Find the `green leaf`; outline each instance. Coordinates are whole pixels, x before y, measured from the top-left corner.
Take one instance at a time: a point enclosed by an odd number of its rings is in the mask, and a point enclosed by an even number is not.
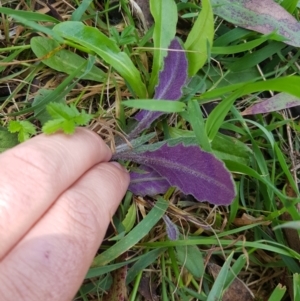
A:
[[[15,146],[19,143],[17,135],[9,132],[6,128],[2,127],[0,127],[0,153],[1,153]]]
[[[48,38],[42,37],[33,37],[30,42],[32,50],[37,57],[40,58],[47,56],[50,56],[42,60],[43,63],[49,67],[57,71],[66,73],[71,74],[77,70],[79,66],[84,65],[85,59],[73,52],[65,49],[56,50],[61,46],[56,41]],[[91,80],[99,82],[104,82],[107,78],[107,74],[99,68],[93,65],[91,69],[87,74],[84,67],[82,67],[81,73],[77,74],[77,77],[81,77],[82,79]]]
[[[264,175],[262,175],[258,174],[255,170],[246,165],[241,164],[237,162],[233,162],[228,160],[224,160],[226,166],[231,172],[236,173],[245,174],[253,178],[258,180],[264,184],[272,191],[278,196],[283,203],[287,210],[295,221],[299,220],[299,214],[297,210],[294,205],[293,206],[291,200],[300,202],[299,201],[299,199],[293,198],[287,196],[282,194],[272,183],[268,181]],[[277,216],[277,213],[271,213],[271,215],[273,215]],[[272,217],[268,217],[269,220]]]
[[[212,8],[209,0],[202,0],[202,9],[193,27],[188,36],[184,46],[187,51],[187,57],[189,64],[189,68],[188,72],[189,76],[195,75],[200,68],[204,65],[207,60],[210,49],[212,46],[214,34],[214,22]]]
[[[150,251],[146,250],[145,254],[141,255],[140,259],[133,264],[130,268],[127,275],[126,280],[127,284],[131,283],[138,274],[154,262],[166,249],[164,248],[157,248],[155,249]]]
[[[217,279],[215,279],[214,283],[211,289],[209,295],[208,293],[207,301],[221,301],[222,299],[222,295],[226,280],[227,280],[228,273],[230,268],[230,264],[234,253],[232,252],[228,257],[225,262],[220,271],[217,277]]]
[[[74,81],[73,80],[77,75],[82,67],[87,66],[86,72],[88,73],[91,67],[91,61],[93,61],[93,57],[90,57],[88,61],[86,62],[66,78],[62,83],[57,86],[55,90],[48,94],[36,105],[29,108],[27,108],[15,113],[9,114],[9,116],[18,116],[23,114],[29,112],[35,111],[35,116],[38,116],[42,111],[43,113],[44,109],[48,103],[53,102],[57,102],[63,97],[67,95],[75,86],[78,82],[80,78]]]
[[[59,42],[63,43],[63,41],[62,37],[51,29],[31,20],[34,20],[29,17],[31,16],[27,17],[22,14],[18,13],[18,11],[13,11],[16,13],[10,14],[14,19],[27,27],[28,27],[38,32],[41,32],[46,34],[47,35],[52,37]],[[58,21],[55,18],[56,22]]]
[[[288,12],[292,14],[295,10],[297,7],[298,2],[299,4],[299,0],[284,0],[279,4],[284,8],[288,11]]]
[[[204,121],[203,114],[198,103],[196,99],[192,99],[188,101],[188,110],[189,122],[190,122],[196,137],[198,143],[200,147],[204,150],[208,152],[211,152],[211,146],[208,138],[205,133],[205,125]]]
[[[199,99],[211,99],[219,97],[231,92],[235,91],[239,89],[239,93],[237,93],[238,97],[256,92],[268,91],[269,90],[280,92],[285,92],[300,98],[300,76],[287,76],[285,77],[275,78],[264,81],[252,82],[247,82],[235,84],[221,88],[216,89],[207,92],[201,95]]]
[[[34,12],[27,11],[21,10],[9,9],[11,8],[0,7],[0,13],[6,14],[8,15],[12,15],[27,19],[32,21],[45,22],[59,23],[60,22],[56,19],[46,14],[42,14]]]
[[[177,247],[176,248],[176,252],[177,258],[180,264],[186,268],[194,277],[200,278],[203,276],[204,272],[204,266],[202,253],[197,246],[179,246]]]
[[[260,38],[244,43],[237,45],[228,46],[220,47],[214,47],[211,49],[211,53],[214,54],[233,54],[247,51],[251,50],[256,47],[260,45],[273,37],[277,35],[273,34],[266,35]]]
[[[47,110],[45,106],[39,109],[35,109],[34,112],[35,117],[40,121],[43,126],[47,121],[48,121],[52,118],[51,117]],[[39,103],[43,102],[44,99],[53,93],[53,91],[52,90],[40,89],[34,99],[32,103],[33,108],[34,107],[38,105]],[[52,102],[65,103],[65,102],[64,98],[56,98],[52,100]]]
[[[125,232],[128,233],[133,227],[135,223],[136,219],[136,207],[134,203],[132,203],[132,204],[128,210],[128,211],[122,223],[125,229]]]
[[[277,53],[282,49],[286,47],[287,46],[283,43],[274,41],[271,41],[265,46],[255,51],[248,53],[242,57],[235,60],[232,63],[228,64],[228,69],[229,69],[234,72],[239,72],[244,70],[248,70],[253,67],[263,62],[269,58],[273,55]]]
[[[237,258],[231,268],[228,272],[227,279],[226,279],[224,287],[227,288],[230,286],[242,269],[246,266],[247,262],[247,257],[243,254]]]
[[[294,296],[294,300],[299,300],[300,296],[300,278],[298,273],[295,273],[293,276],[293,288]]]
[[[67,39],[83,46],[93,51],[106,61],[110,65],[119,72],[130,86],[130,87],[140,98],[144,98],[147,94],[146,88],[143,82],[139,71],[125,52],[121,52],[116,43],[100,32],[97,28],[86,26],[80,22],[72,21],[67,21],[55,26],[53,30]]]
[[[84,111],[83,110],[80,114],[80,115],[74,117],[74,122],[78,125],[86,125],[91,119],[92,117],[93,116],[89,114]]]
[[[154,21],[153,41],[154,45],[153,60],[152,70],[149,87],[149,95],[152,95],[158,80],[159,71],[162,69],[163,59],[167,52],[169,45],[174,37],[176,33],[176,26],[178,18],[177,6],[174,0],[163,0],[165,1],[150,0],[150,8]]]
[[[91,119],[93,115],[87,114],[83,109],[80,113],[75,105],[68,106],[68,105],[60,103],[50,103],[47,107],[48,112],[53,119],[46,122],[42,129],[45,134],[51,134],[57,131],[61,130],[67,134],[73,134],[77,125],[86,125]]]
[[[123,101],[122,104],[129,107],[147,110],[150,111],[157,111],[169,113],[178,112],[183,112],[186,106],[183,102],[178,101],[162,100],[157,101],[156,99],[139,99],[137,100],[133,100]]]
[[[282,284],[278,284],[272,293],[268,300],[269,301],[281,301],[284,296],[286,292],[286,287],[281,285]],[[295,298],[294,300],[296,300]]]
[[[233,137],[228,136],[220,133],[217,133],[213,140],[211,145],[213,150],[213,152],[219,159],[224,160],[228,160],[238,162],[245,165],[248,165],[251,157],[252,155],[252,150],[244,143]]]
[[[67,134],[73,134],[75,130],[75,123],[71,121],[67,121],[62,119],[57,119],[53,120],[50,120],[46,122],[42,129],[42,131],[46,134],[52,134],[56,132],[61,130]]]
[[[291,222],[286,222],[280,225],[275,226],[273,229],[274,231],[280,229],[284,228],[288,228],[298,230],[300,230],[300,221],[289,221]]]
[[[18,133],[18,138],[19,142],[24,142],[24,141],[29,139],[31,135],[35,135],[36,134],[36,130],[33,124],[28,121],[10,121],[8,127],[9,132],[14,133]]]
[[[220,102],[213,110],[209,115],[207,119],[205,127],[206,131],[206,134],[211,141],[212,141],[218,132],[227,115],[227,114],[240,93],[241,92],[237,91],[233,93],[229,96],[229,97]]]
[[[146,236],[155,225],[163,216],[168,206],[168,204],[165,200],[160,197],[158,201],[157,201],[155,205],[144,219],[130,232],[122,239],[116,243],[108,249],[99,255],[95,257],[93,262],[93,266],[98,266],[105,265],[116,258],[121,254],[131,248],[137,243],[145,236]]]
[[[93,1],[94,0],[83,0],[78,7],[72,14],[71,19],[73,21],[80,21],[84,13],[88,8]]]
[[[4,56],[4,58],[0,61],[2,65],[1,67],[0,65],[0,72],[2,72],[10,65],[3,64],[3,63],[15,61],[13,60],[18,57],[20,53],[27,49],[27,46],[24,46],[24,48],[18,49],[16,51],[12,51],[11,54],[8,55],[8,54]],[[16,73],[13,74],[16,75]],[[23,72],[22,70],[21,72]]]
[[[47,110],[51,117],[55,119],[61,119],[59,118],[66,119],[71,119],[75,117],[79,112],[74,105],[70,106],[64,105],[65,104],[53,103],[49,103],[51,104],[47,105]]]

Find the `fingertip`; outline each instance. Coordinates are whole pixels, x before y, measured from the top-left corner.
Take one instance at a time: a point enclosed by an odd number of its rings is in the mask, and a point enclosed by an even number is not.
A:
[[[81,127],[77,127],[75,131],[75,135],[79,137],[79,139],[82,139],[82,137],[87,138],[85,137],[90,136],[92,141],[97,143],[99,146],[99,152],[101,149],[102,157],[104,152],[106,155],[105,160],[102,161],[108,161],[110,160],[112,156],[112,152],[111,149],[98,134],[91,130],[86,128]]]
[[[118,168],[118,169],[127,173],[128,173],[127,169],[119,163],[115,161],[110,161],[112,162],[108,162],[111,164]]]
[[[110,217],[112,217],[120,203],[126,192],[128,188],[130,180],[130,177],[128,172],[123,166],[116,162],[108,162],[99,164],[97,168],[98,170],[97,174],[100,176],[98,177],[99,181],[98,184],[101,188],[102,194],[102,198],[99,199],[103,208],[106,208],[106,211]],[[106,202],[107,198],[109,198],[111,202]]]

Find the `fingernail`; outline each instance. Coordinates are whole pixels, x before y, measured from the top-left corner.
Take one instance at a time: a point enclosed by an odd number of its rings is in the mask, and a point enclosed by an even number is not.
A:
[[[128,172],[126,168],[117,162],[115,161],[111,161],[110,163],[117,167],[119,169],[123,171]]]

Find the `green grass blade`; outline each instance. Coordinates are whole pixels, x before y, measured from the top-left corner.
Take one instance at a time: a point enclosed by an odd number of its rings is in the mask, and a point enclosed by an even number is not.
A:
[[[274,147],[277,157],[279,163],[289,182],[294,191],[295,192],[299,194],[298,186],[295,182],[293,177],[288,166],[287,165],[286,160],[282,152],[276,142],[274,146]]]
[[[41,32],[46,34],[47,35],[52,37],[57,41],[61,43],[63,43],[63,38],[58,34],[51,29],[45,26],[43,26],[39,24],[38,23],[24,17],[19,16],[21,15],[12,14],[11,17],[12,17],[17,21],[24,25],[25,26],[30,28],[38,32]]]
[[[207,134],[209,140],[212,141],[218,132],[224,120],[233,104],[237,98],[240,92],[238,91],[237,91],[233,93],[229,97],[221,101],[213,110],[209,115],[206,121],[205,130],[206,128],[206,136]]]
[[[288,12],[292,14],[295,10],[296,9],[299,2],[299,0],[284,0],[279,4],[284,8],[288,11]]]
[[[238,257],[238,258],[234,263],[228,272],[227,278],[224,285],[224,289],[227,289],[232,283],[240,272],[245,266],[247,262],[247,257],[243,254]]]
[[[174,37],[176,33],[176,26],[178,18],[177,8],[176,4],[174,0],[163,0],[165,1],[150,0],[150,8],[154,21],[153,41],[154,45],[152,71],[148,90],[149,92],[149,96],[153,94],[155,86],[157,85],[159,72],[162,69],[163,59],[167,53],[168,47],[171,41]]]
[[[249,70],[252,66],[253,67],[269,58],[271,56],[275,54],[285,47],[287,46],[284,43],[272,41],[269,44],[262,48],[253,52],[247,54],[241,58],[236,60],[232,63],[228,65],[228,67],[231,71],[236,72],[245,70]]]
[[[217,89],[203,93],[198,99],[211,99],[220,97],[227,93],[238,90],[239,89],[238,97],[245,95],[251,94],[252,93],[266,91],[270,90],[280,92],[284,92],[289,93],[300,98],[300,76],[289,76],[285,77],[277,78],[263,81],[249,83],[240,83]]]
[[[286,287],[281,285],[282,284],[278,284],[272,293],[268,300],[269,301],[281,301],[284,296],[284,295],[286,291]]]
[[[293,276],[293,286],[294,300],[300,300],[300,278],[298,273],[295,273]]]
[[[85,279],[89,279],[91,278],[98,277],[111,272],[126,265],[130,264],[138,260],[139,258],[137,257],[135,258],[129,259],[124,262],[121,262],[113,264],[107,265],[100,267],[90,268],[86,276],[85,275]]]
[[[294,220],[300,220],[300,217],[292,202],[286,200],[292,200],[295,202],[294,203],[299,202],[299,199],[288,197],[282,194],[270,181],[266,180],[264,176],[259,175],[255,170],[245,165],[241,164],[237,162],[233,162],[228,160],[224,160],[226,167],[232,172],[238,173],[245,174],[249,176],[258,180],[264,184],[278,196],[281,200],[289,212],[292,216]]]
[[[166,248],[158,248],[150,251],[148,251],[140,257],[140,259],[133,264],[128,271],[127,277],[126,278],[126,282],[127,284],[131,283],[138,274],[144,269],[153,263],[162,253],[166,251]]]
[[[132,247],[137,243],[145,236],[149,233],[152,228],[161,218],[164,214],[168,206],[168,204],[163,198],[159,198],[155,205],[147,216],[129,233],[123,238],[111,247],[99,255],[95,257],[93,262],[93,266],[101,266],[106,264],[113,260],[126,251]]]
[[[208,152],[212,151],[210,143],[208,137],[206,136],[204,119],[202,113],[202,112],[198,103],[195,99],[192,99],[188,101],[188,108],[189,122],[190,122],[199,145],[202,149]]]
[[[256,39],[252,41],[237,45],[220,47],[212,47],[211,52],[213,54],[233,54],[247,51],[251,50],[256,47],[260,45],[271,38],[273,36],[271,35],[266,35],[266,36]]]
[[[41,61],[49,67],[57,71],[69,74],[71,74],[77,70],[85,61],[87,60],[77,54],[66,49],[57,50],[61,45],[55,41],[48,38],[42,37],[33,37],[30,42],[32,50],[37,57],[38,58],[46,57]],[[82,79],[91,80],[99,82],[104,82],[107,78],[107,74],[99,68],[95,66],[92,66],[91,70],[83,76],[85,69],[83,68],[78,76],[82,78]],[[47,58],[46,56],[50,54]]]
[[[129,57],[125,52],[121,52],[116,43],[100,32],[97,28],[86,26],[80,22],[72,21],[68,21],[57,25],[52,29],[65,38],[83,46],[99,55],[103,59],[122,75],[133,91],[141,98],[145,98],[147,94],[146,87],[142,81],[140,73]]]
[[[2,63],[11,62],[24,50],[25,50],[25,48],[23,49],[19,49],[15,51],[14,51],[9,55],[5,57],[5,58],[0,61]],[[3,72],[7,67],[7,65],[6,67],[4,63],[3,66],[0,66],[0,72]]]
[[[275,226],[273,229],[274,231],[279,229],[288,228],[298,230],[300,230],[300,221],[289,221],[291,222],[286,222],[280,225]]]
[[[7,115],[10,116],[17,116],[30,112],[35,111],[36,116],[38,116],[42,111],[43,113],[44,109],[48,103],[53,102],[59,102],[59,98],[60,99],[69,93],[77,83],[79,81],[80,77],[74,82],[72,84],[72,82],[76,76],[77,77],[81,71],[84,66],[87,65],[88,61],[86,61],[86,62],[71,74],[54,90],[50,93],[41,101],[36,105],[18,112]]]
[[[72,13],[71,20],[72,21],[80,21],[84,13],[88,8],[93,1],[94,0],[83,0],[76,10]]]
[[[222,299],[222,293],[224,289],[225,283],[227,281],[228,273],[230,268],[230,264],[234,253],[232,252],[228,257],[225,262],[218,275],[217,279],[215,279],[214,283],[207,298],[207,301],[221,301]]]
[[[137,100],[131,100],[123,101],[122,104],[128,107],[136,108],[151,111],[156,111],[170,113],[180,112],[184,111],[184,110],[186,106],[183,102],[177,101],[164,100],[148,99],[139,99]]]
[[[214,34],[214,22],[212,9],[211,5],[210,0],[202,0],[202,9],[193,27],[188,36],[184,46],[187,51],[187,57],[189,64],[189,68],[188,72],[189,76],[195,75],[200,68],[204,65],[207,60],[209,51],[212,46]]]
[[[59,23],[60,22],[56,19],[46,14],[42,14],[34,12],[28,12],[28,11],[9,9],[11,8],[0,7],[0,13],[6,14],[8,15],[12,15],[16,17],[20,17],[20,18],[32,21],[43,22]]]
[[[235,244],[236,251],[243,252],[243,248],[249,248],[260,249],[276,253],[290,257],[295,259],[300,260],[300,254],[297,252],[289,248],[282,244],[267,240],[259,240],[257,241],[236,241]],[[180,246],[193,245],[201,245],[205,246],[210,245],[232,246],[232,240],[228,239],[220,239],[213,237],[208,238],[192,238],[181,240],[173,241],[153,242],[149,242],[141,243],[140,245],[151,248],[164,247]]]

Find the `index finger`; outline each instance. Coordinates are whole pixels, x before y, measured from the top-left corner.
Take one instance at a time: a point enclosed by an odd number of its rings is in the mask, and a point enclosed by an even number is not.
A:
[[[86,129],[78,128],[73,136],[68,136],[64,134],[57,134],[50,136],[40,135],[0,155],[0,163],[2,176],[0,183],[0,260],[26,233],[39,219],[55,201],[59,196],[88,170],[95,165],[101,162],[109,161],[111,157],[111,152],[102,139],[94,133]]]

